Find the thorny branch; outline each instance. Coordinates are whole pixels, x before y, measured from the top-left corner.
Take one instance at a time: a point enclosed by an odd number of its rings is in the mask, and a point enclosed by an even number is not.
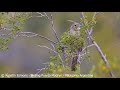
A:
[[[109,71],[109,73],[111,77],[115,77],[111,69],[107,59],[105,55],[103,53],[101,49],[98,45],[94,40],[92,36],[91,35],[91,34],[93,30],[92,26],[90,31],[86,30],[86,34],[87,34],[94,45],[99,53],[105,64]],[[84,25],[85,23],[85,17],[83,11],[82,13],[82,17],[84,21]],[[94,13],[93,18],[98,14],[99,13]]]

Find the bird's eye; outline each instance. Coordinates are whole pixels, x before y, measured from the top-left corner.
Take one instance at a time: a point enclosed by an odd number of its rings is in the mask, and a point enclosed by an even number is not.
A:
[[[76,25],[75,24],[75,26],[76,26]]]

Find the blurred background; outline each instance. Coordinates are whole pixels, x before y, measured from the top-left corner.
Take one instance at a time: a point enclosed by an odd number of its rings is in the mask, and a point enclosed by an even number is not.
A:
[[[46,63],[48,60],[50,55],[48,50],[47,49],[38,47],[37,45],[45,45],[50,47],[52,46],[49,46],[49,42],[39,37],[32,38],[22,37],[18,37],[10,43],[8,51],[0,51],[0,73],[14,73],[29,74],[33,73],[33,74],[37,73],[37,69],[40,69],[44,67],[44,64],[42,63]],[[120,13],[118,12],[100,12],[97,16],[97,23],[95,27],[94,26],[93,36],[95,39],[95,40],[101,48],[103,52],[106,56],[110,64],[111,68],[114,73],[116,77],[120,77],[120,28]],[[91,60],[82,62],[81,67],[81,73],[83,74],[90,73],[90,71],[94,75],[99,78],[104,77],[110,77],[107,70],[105,65],[102,60],[95,48],[93,46],[90,51],[91,56]],[[41,35],[43,35],[55,41],[56,41],[56,39],[52,30],[50,27],[50,22],[46,19],[48,18],[41,17],[43,18],[33,17],[35,18],[31,18],[26,21],[23,31],[27,31],[37,33]],[[66,21],[68,20],[72,20],[78,22],[80,21],[81,16],[81,12],[52,12],[56,31],[59,37],[60,37],[62,33],[69,30],[70,26],[73,23]],[[85,14],[90,21],[94,12],[85,12]]]

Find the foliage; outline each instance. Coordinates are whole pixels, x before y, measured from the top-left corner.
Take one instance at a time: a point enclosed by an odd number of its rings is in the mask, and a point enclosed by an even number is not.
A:
[[[17,12],[9,12],[10,13],[6,12],[1,12],[0,15],[0,23],[1,27],[0,25],[1,29],[0,32],[2,32],[2,31],[4,32],[0,34],[3,35],[4,36],[4,35],[8,37],[3,37],[1,35],[0,40],[0,50],[7,50],[8,49],[8,45],[14,38],[14,34],[15,36],[16,32],[22,30],[24,26],[25,22],[25,21],[28,17],[30,14],[31,13],[25,13],[19,12],[21,13]],[[9,32],[9,34],[4,31],[6,31],[8,30]],[[14,13],[14,16],[10,14],[13,14]]]
[[[4,50],[8,50],[8,45],[11,41],[12,39],[13,38],[9,37],[4,38],[0,37],[0,49],[4,51]]]
[[[55,51],[58,53],[52,54],[49,58],[49,62],[47,63],[47,67],[44,71],[44,73],[49,74],[67,74],[65,73],[74,74],[79,74],[81,73],[80,68],[80,64],[77,64],[76,66],[77,70],[75,71],[71,71],[70,64],[71,66],[71,59],[74,55],[75,57],[75,52],[80,48],[78,47],[86,46],[85,42],[87,37],[86,33],[84,32],[87,30],[89,30],[96,25],[96,17],[94,17],[90,20],[89,21],[86,15],[83,21],[83,18],[80,18],[80,24],[82,25],[80,31],[81,36],[79,37],[76,35],[71,35],[68,30],[68,32],[64,32],[59,39],[60,39],[60,42],[56,42],[59,43],[55,45]],[[0,39],[0,50],[7,50],[8,48],[8,46],[13,39],[17,32],[18,32],[23,29],[25,22],[31,14],[32,13],[28,13],[16,12],[14,16],[13,17],[9,16],[9,13],[7,12],[1,12],[0,15],[0,26],[1,32],[0,30],[0,35],[4,34],[8,34],[7,32],[3,33],[1,28],[7,28],[5,29],[10,31],[9,32],[10,36],[4,37],[1,36]],[[103,61],[100,59],[99,59],[96,64],[97,65],[93,65],[93,66],[89,72],[90,74],[94,74],[94,77],[109,77],[108,75],[109,71],[106,67]],[[119,68],[116,66],[119,66],[118,62],[120,61],[116,58],[109,58],[109,61],[112,68],[117,74],[119,74],[118,71]],[[88,55],[89,50],[87,50],[85,60],[88,60],[90,58],[89,53]],[[65,67],[63,67],[60,57],[58,55],[59,53],[62,58],[62,59],[64,62]],[[64,60],[63,56],[63,49],[66,56]],[[100,62],[98,61],[100,60]]]
[[[69,31],[63,33],[60,38],[60,43],[56,45],[56,51],[62,55],[63,53],[63,47],[66,46],[68,46],[64,48],[64,52],[66,57],[64,61],[65,67],[63,67],[59,58],[57,55],[51,55],[49,61],[47,69],[46,68],[45,72],[50,74],[51,73],[63,74],[67,73],[72,74],[80,74],[80,64],[77,64],[76,66],[77,70],[75,71],[71,71],[70,64],[71,66],[71,62],[72,56],[73,58],[76,54],[74,53],[81,47],[85,46],[84,43],[85,45],[85,41],[87,36],[85,32],[86,30],[92,28],[90,27],[94,27],[96,23],[95,18],[94,18],[90,21],[87,20],[87,16],[85,19],[85,23],[87,24],[84,24],[84,21],[81,17],[80,22],[81,26],[82,25],[79,31],[80,31],[80,37],[75,34],[76,35],[71,35]],[[88,54],[89,51],[87,51],[86,60],[90,58]]]

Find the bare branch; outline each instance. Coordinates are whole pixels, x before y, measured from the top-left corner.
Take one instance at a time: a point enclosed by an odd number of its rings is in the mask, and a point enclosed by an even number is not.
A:
[[[35,18],[39,18],[44,16],[30,16],[26,19]]]
[[[59,42],[60,42],[57,34],[54,26],[54,23],[53,18],[51,13],[51,19],[52,29],[54,33],[56,38],[58,41]]]
[[[88,48],[94,46],[94,44],[92,44],[88,46],[84,48],[83,48],[82,52],[86,50]]]
[[[93,31],[92,26],[89,32],[90,36],[91,35]]]
[[[82,18],[84,22],[84,24],[86,24],[85,20],[85,16],[83,11],[81,15],[82,15]]]
[[[60,59],[63,66],[64,68],[64,63],[59,53],[56,51],[46,46],[37,45],[40,47],[46,48],[52,51],[58,55]]]
[[[44,12],[45,15],[48,19],[49,20],[51,21],[51,18],[47,15],[48,14]]]
[[[45,15],[51,23],[52,27],[52,29],[58,42],[60,42],[57,34],[54,26],[54,23],[52,14],[51,13],[50,18],[47,14],[47,13],[44,12]]]
[[[21,36],[21,34],[33,34],[33,36],[31,37],[33,37],[37,36],[45,39],[50,42],[54,44],[58,44],[57,43],[50,39],[44,36],[31,32],[19,32],[15,34],[18,34],[18,36]]]
[[[112,71],[111,70],[110,66],[107,60],[105,55],[104,55],[102,51],[98,45],[94,40],[93,43],[94,43],[96,48],[100,55],[106,65],[110,72],[109,72],[111,76],[111,77],[115,77]]]
[[[87,54],[88,53],[83,53],[85,54],[81,54],[80,57],[81,57]]]
[[[52,51],[57,54],[59,53],[54,50],[46,46],[37,45],[40,47],[46,48]]]
[[[111,77],[115,77],[113,73],[107,60],[105,55],[104,55],[102,51],[98,45],[94,40],[92,36],[90,35],[91,33],[87,30],[86,29],[86,33],[89,37],[96,48],[104,62],[109,71]],[[82,16],[83,20],[84,20],[84,16],[85,17],[83,12],[82,11]],[[98,14],[96,12],[93,17],[94,17]],[[93,29],[92,27],[91,29]],[[86,21],[84,21],[84,22],[85,22]]]
[[[99,12],[95,12],[92,18],[92,22],[93,20]],[[89,32],[90,32],[90,36],[92,34],[93,30],[92,26]]]
[[[38,14],[42,17],[46,16],[42,14],[43,13],[37,12],[37,14]]]
[[[81,56],[79,51],[78,56],[77,63],[78,61],[81,65]]]
[[[0,31],[11,31],[13,29],[9,29],[2,27],[1,26]]]
[[[55,50],[55,46],[51,43],[50,43],[54,50]]]
[[[92,18],[93,20],[99,12],[95,12]]]
[[[36,69],[39,71],[35,74],[39,74],[42,70],[44,70],[48,68],[44,68],[40,69]]]

